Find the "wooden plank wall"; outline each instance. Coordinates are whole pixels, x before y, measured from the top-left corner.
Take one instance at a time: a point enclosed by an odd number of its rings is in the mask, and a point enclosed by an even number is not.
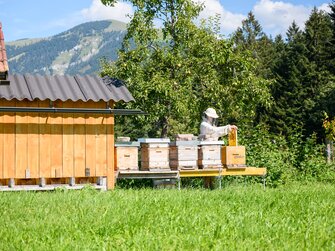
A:
[[[89,114],[21,113],[0,113],[0,179],[17,178],[40,178],[89,177],[106,176],[108,179],[108,188],[114,188],[114,115]],[[67,101],[65,102],[57,101],[52,104],[59,108],[106,108],[106,102],[77,102]],[[0,100],[0,106],[50,107],[50,101],[14,101]]]

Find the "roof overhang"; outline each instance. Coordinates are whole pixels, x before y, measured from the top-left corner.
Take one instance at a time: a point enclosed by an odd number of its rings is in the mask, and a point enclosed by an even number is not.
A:
[[[28,113],[82,113],[87,114],[85,113],[102,114],[127,115],[145,115],[148,114],[140,110],[132,109],[114,109],[108,108],[104,109],[78,108],[70,108],[38,107],[0,107],[0,112],[11,112],[15,113],[19,112]]]

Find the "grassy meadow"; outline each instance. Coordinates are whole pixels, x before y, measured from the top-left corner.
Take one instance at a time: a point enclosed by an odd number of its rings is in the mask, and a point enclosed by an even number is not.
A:
[[[232,185],[220,190],[186,189],[179,190],[129,189],[118,189],[107,192],[99,192],[89,188],[81,191],[31,192],[4,192],[0,194],[0,250],[335,250],[335,186],[330,184],[311,183],[304,185],[295,184],[274,188],[268,188],[264,191],[260,185]]]

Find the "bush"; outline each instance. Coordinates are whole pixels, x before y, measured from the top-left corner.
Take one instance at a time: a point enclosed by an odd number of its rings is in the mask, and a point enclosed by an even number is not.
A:
[[[268,171],[267,182],[270,186],[276,186],[296,180],[334,181],[335,179],[334,164],[327,164],[324,152],[325,146],[317,143],[315,134],[310,137],[311,138],[304,139],[302,133],[298,131],[286,138],[281,135],[270,134],[266,127],[260,125],[256,127],[245,130],[239,130],[240,138],[240,144],[246,146],[247,158],[247,164],[251,166],[266,167]]]

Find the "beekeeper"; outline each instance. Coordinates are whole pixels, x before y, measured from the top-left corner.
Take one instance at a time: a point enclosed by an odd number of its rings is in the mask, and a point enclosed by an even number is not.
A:
[[[208,108],[203,114],[202,121],[200,125],[200,132],[199,139],[205,141],[218,141],[219,137],[223,136],[228,135],[230,131],[235,130],[233,129],[237,130],[237,126],[233,125],[229,125],[217,127],[216,122],[219,116],[217,114],[214,108]]]

